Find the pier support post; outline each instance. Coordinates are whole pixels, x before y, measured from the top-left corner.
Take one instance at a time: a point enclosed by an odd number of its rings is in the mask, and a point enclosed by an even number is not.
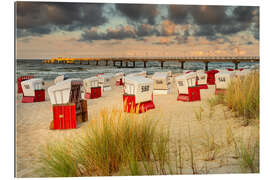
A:
[[[96,64],[98,67],[98,60],[96,60]]]
[[[128,61],[126,61],[126,67],[128,67]]]
[[[108,60],[106,60],[106,66],[108,66]]]
[[[146,61],[144,61],[144,68],[146,68]]]
[[[90,62],[88,59],[88,64],[89,66]]]
[[[123,63],[122,59],[120,62],[120,67],[122,67]]]
[[[115,66],[115,61],[113,61],[113,66]]]
[[[184,69],[184,65],[185,61],[181,61],[181,69]]]
[[[208,71],[208,63],[210,62],[207,61],[203,63],[205,63],[205,71]]]
[[[235,70],[239,69],[238,68],[238,66],[239,62],[237,61],[233,63],[235,64]]]
[[[163,68],[163,65],[164,61],[161,61],[161,68]]]
[[[133,61],[133,68],[135,68],[135,61]]]
[[[80,62],[79,60],[81,66],[82,62],[80,59]]]

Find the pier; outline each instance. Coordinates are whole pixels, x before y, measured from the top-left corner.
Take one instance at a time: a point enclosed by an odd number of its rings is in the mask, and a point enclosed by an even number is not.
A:
[[[78,58],[62,58],[62,57],[47,59],[49,60],[43,60],[43,63],[58,64],[73,64],[77,63],[81,64],[85,64],[89,65],[91,61],[94,61],[97,66],[98,66],[100,61],[105,61],[107,67],[109,64],[109,62],[112,62],[113,66],[124,67],[128,67],[135,68],[136,64],[136,62],[143,62],[144,64],[144,68],[148,67],[147,66],[147,62],[153,61],[157,61],[160,62],[161,68],[163,68],[165,62],[179,62],[179,67],[184,70],[184,63],[187,62],[201,62],[205,64],[205,69],[207,72],[208,68],[208,64],[214,62],[227,62],[234,63],[235,65],[235,69],[238,69],[238,64],[242,62],[259,62],[261,57],[257,56],[206,56],[208,57],[199,56],[197,57],[100,57]],[[129,66],[130,63],[132,63],[132,66]]]

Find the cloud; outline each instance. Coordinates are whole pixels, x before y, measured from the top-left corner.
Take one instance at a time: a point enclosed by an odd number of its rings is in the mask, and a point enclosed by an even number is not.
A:
[[[161,36],[167,36],[176,35],[175,28],[175,24],[172,22],[168,20],[164,20],[161,25],[162,29],[161,30]]]
[[[177,25],[177,24],[192,23],[198,27],[194,34],[196,36],[203,36],[210,40],[215,40],[218,33],[224,35],[231,35],[243,31],[247,30],[251,30],[255,38],[259,39],[259,7],[236,6],[238,7],[228,6],[188,6],[170,5],[168,9],[168,18]],[[231,14],[226,11],[231,10]],[[182,41],[181,38],[177,40]],[[252,25],[253,27],[249,29]]]
[[[38,35],[39,31],[41,36],[45,33],[50,33],[54,30],[60,29],[67,30],[73,30],[82,28],[87,27],[92,27],[102,25],[108,21],[103,15],[103,4],[68,3],[56,2],[16,2],[16,9],[17,15],[16,20],[18,29],[25,29],[23,36],[34,34],[30,32],[34,32]],[[51,27],[51,30],[47,29]]]
[[[226,18],[225,10],[225,6],[193,6],[191,10],[191,13],[195,23],[196,23],[199,25],[203,25],[212,24],[210,25],[217,24],[223,24]]]
[[[191,7],[191,6],[174,5],[169,5],[168,10],[168,18],[175,23],[178,24],[186,23],[187,19],[187,16]]]
[[[91,42],[94,40],[109,40],[113,39],[117,40],[121,40],[129,38],[134,38],[136,37],[136,33],[134,28],[130,26],[126,25],[128,26],[118,26],[118,27],[114,29],[110,28],[107,29],[105,33],[98,33],[96,28],[93,28],[87,31],[85,31],[83,32],[80,40],[78,41],[86,41]]]
[[[119,11],[129,19],[136,22],[140,22],[143,20],[147,20],[147,23],[151,25],[155,24],[155,18],[157,15],[158,14],[157,5],[143,4],[116,4],[115,6],[118,11]]]

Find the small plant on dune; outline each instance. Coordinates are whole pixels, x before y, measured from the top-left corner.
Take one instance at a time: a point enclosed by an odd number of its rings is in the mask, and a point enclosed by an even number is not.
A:
[[[248,142],[245,143],[243,140],[241,140],[237,143],[241,145],[238,145],[239,159],[241,164],[242,170],[246,172],[247,171],[253,173],[258,173],[259,171],[259,140],[257,136],[256,139],[251,140],[251,136],[250,135]]]
[[[212,128],[211,127],[207,129],[206,128],[202,126],[203,134],[201,138],[201,146],[203,147],[204,151],[204,156],[205,154],[204,160],[207,161],[211,161],[215,159],[217,154],[219,150],[219,147],[217,143],[216,142],[214,133]]]
[[[42,155],[39,160],[40,162],[40,167],[36,170],[40,175],[42,177],[74,177],[82,175],[82,174],[79,167],[77,162],[72,153],[69,145],[68,144],[60,143],[51,143],[46,145],[45,149],[43,150]]]
[[[194,153],[193,144],[190,132],[190,124],[188,127],[188,139],[186,143],[187,143],[187,147],[190,153],[190,166],[192,170],[193,174],[198,174],[198,172],[196,162],[194,157]]]
[[[178,140],[180,141],[176,144],[175,159],[175,170],[177,174],[183,174],[184,160],[183,149],[183,145],[181,140]]]
[[[165,168],[167,164],[169,168],[170,166],[169,161],[170,163],[169,141],[169,131],[167,132],[165,132],[161,130],[156,139],[154,148],[152,152],[153,152],[156,162],[157,160],[159,165],[159,169],[162,175],[163,174],[167,174]]]
[[[197,120],[200,122],[202,119],[202,113],[204,110],[201,106],[199,110],[200,111],[195,111],[195,115]]]

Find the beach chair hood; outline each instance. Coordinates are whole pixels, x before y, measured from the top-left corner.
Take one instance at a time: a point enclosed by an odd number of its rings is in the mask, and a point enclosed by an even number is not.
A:
[[[35,90],[40,90],[44,89],[44,80],[40,78],[34,78],[32,79],[26,80],[21,82],[23,92],[24,96],[35,96]]]
[[[70,79],[62,81],[48,88],[48,92],[50,99],[51,103],[54,104],[64,104],[69,103],[70,99],[71,90],[72,86],[81,86],[83,85],[83,81],[81,79],[77,79],[73,78],[75,79]],[[78,92],[79,94],[81,93],[79,92]]]
[[[153,86],[153,80],[151,79],[138,76],[126,76],[125,78],[124,93],[130,95],[135,95],[135,102],[136,104],[139,103],[150,101],[152,100]]]

